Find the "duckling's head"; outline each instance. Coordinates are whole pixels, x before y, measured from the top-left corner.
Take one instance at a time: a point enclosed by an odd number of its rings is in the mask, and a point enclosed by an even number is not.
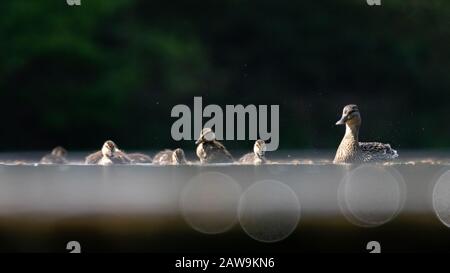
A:
[[[178,148],[174,150],[172,154],[172,158],[173,162],[175,162],[179,164],[182,164],[186,162],[184,151],[180,148]]]
[[[58,157],[65,157],[67,154],[67,150],[60,146],[57,146],[59,147],[55,147],[52,151],[51,154]]]
[[[264,140],[259,139],[259,140],[256,141],[253,148],[254,153],[259,157],[263,157],[267,148],[265,143]]]
[[[199,144],[199,143],[212,141],[216,139],[216,138],[215,134],[211,128],[203,128],[200,133],[200,135],[195,144]]]
[[[102,148],[102,153],[103,155],[108,157],[112,157],[115,152],[116,152],[117,148],[116,144],[113,141],[109,140],[105,142]]]
[[[353,105],[348,105],[344,107],[341,119],[335,123],[337,124],[335,125],[343,125],[345,124],[351,127],[359,126],[361,123],[361,118],[359,110],[357,105],[351,104]]]

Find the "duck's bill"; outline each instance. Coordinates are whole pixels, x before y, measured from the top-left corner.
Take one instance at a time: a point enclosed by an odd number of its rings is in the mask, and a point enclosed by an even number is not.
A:
[[[199,137],[196,141],[195,144],[198,144],[204,139],[205,135],[204,133],[201,133]]]
[[[336,122],[336,125],[344,125],[346,121],[346,117],[342,117],[341,119]]]

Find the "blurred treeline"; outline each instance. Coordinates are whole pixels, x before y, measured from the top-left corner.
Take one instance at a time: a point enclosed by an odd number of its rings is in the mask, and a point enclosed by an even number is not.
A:
[[[2,127],[0,138],[0,151],[49,149],[58,144],[74,149],[90,150],[99,147],[105,139],[112,138],[124,149],[156,149],[179,146],[194,149],[193,141],[176,143],[171,140],[170,129],[175,119],[170,117],[172,106],[182,103],[192,106],[194,96],[203,96],[203,104],[280,104],[280,149],[326,149],[336,147],[343,133],[343,128],[333,126],[345,104],[356,103],[360,105],[364,121],[361,135],[364,140],[381,140],[390,142],[399,149],[450,148],[449,108],[450,91],[450,0],[382,0],[382,7],[369,7],[364,0],[252,1],[243,0],[189,1],[137,0],[81,1],[81,7],[69,7],[64,0],[44,0],[34,1],[16,0],[0,2],[0,91]],[[240,141],[226,144],[232,148],[250,148],[252,144]]]

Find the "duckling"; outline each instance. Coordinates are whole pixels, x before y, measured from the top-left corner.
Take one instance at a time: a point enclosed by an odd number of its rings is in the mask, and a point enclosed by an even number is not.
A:
[[[184,151],[180,148],[178,148],[174,150],[166,150],[162,151],[155,155],[153,162],[154,164],[159,165],[175,165],[186,164],[186,161]]]
[[[85,160],[85,164],[95,164],[107,166],[107,165],[120,164],[127,164],[133,162],[125,153],[121,151],[113,141],[109,140],[104,143],[101,151],[96,152],[87,156]]]
[[[203,163],[224,163],[233,162],[234,160],[230,153],[227,150],[223,144],[216,140],[215,133],[209,128],[203,128],[198,139],[195,144],[199,145],[197,146],[196,153],[202,164]]]
[[[126,155],[130,158],[133,164],[134,163],[152,163],[152,158],[144,154],[140,153],[131,153]]]
[[[336,125],[346,125],[346,132],[337,150],[334,163],[359,163],[363,162],[386,161],[398,157],[398,154],[396,150],[392,149],[390,145],[377,142],[359,142],[359,131],[361,124],[361,116],[357,105],[348,105],[344,107],[342,116],[340,120],[336,122]]]
[[[68,163],[68,162],[66,158],[67,154],[67,150],[60,146],[56,147],[55,147],[50,154],[45,155],[40,161],[41,164],[64,164]]]
[[[239,162],[241,163],[248,164],[254,164],[256,165],[261,164],[266,162],[265,156],[266,146],[265,141],[260,139],[255,142],[253,149],[253,153],[250,153],[246,154],[240,158]]]

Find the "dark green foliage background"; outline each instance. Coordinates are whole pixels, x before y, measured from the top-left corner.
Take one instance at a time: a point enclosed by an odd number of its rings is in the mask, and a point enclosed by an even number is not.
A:
[[[194,96],[203,96],[204,104],[280,104],[280,149],[326,149],[336,147],[344,130],[334,126],[344,104],[359,103],[364,122],[361,134],[364,140],[382,140],[390,142],[398,148],[411,149],[431,148],[446,149],[450,147],[449,111],[450,91],[450,0],[384,0],[381,7],[370,7],[362,0],[255,1],[245,0],[187,1],[111,0],[107,1],[81,0],[81,7],[69,7],[64,0],[48,0],[30,1],[19,0],[0,2],[0,99],[2,103],[2,127],[0,146],[1,151],[49,149],[56,145],[64,145],[70,150],[98,148],[105,139],[111,138],[125,149],[156,149],[179,146],[193,150],[193,142],[172,142],[169,131],[174,120],[170,115],[171,107],[180,103],[192,105]],[[241,142],[226,143],[233,148],[249,148],[251,143]]]

